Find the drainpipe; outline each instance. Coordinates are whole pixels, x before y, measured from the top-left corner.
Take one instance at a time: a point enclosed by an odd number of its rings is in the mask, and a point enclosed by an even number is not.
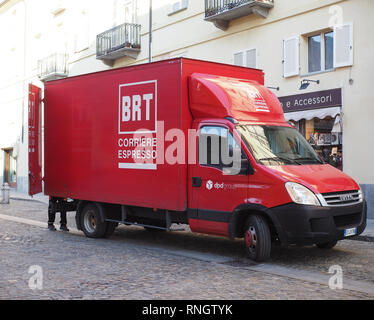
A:
[[[26,45],[27,39],[26,35],[27,21],[27,9],[26,2],[27,1],[23,0],[24,8],[24,31],[23,58],[23,74],[22,79],[23,87],[22,112],[22,132],[21,139],[22,145],[24,142],[25,128],[24,123],[25,115],[25,93],[26,85],[25,87],[26,69]]]
[[[152,62],[152,0],[150,0],[149,15],[149,62]]]

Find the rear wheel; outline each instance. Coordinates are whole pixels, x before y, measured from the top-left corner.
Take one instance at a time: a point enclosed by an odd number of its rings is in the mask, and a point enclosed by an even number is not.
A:
[[[262,216],[258,215],[251,215],[247,220],[244,235],[245,244],[247,253],[250,259],[259,262],[267,260],[270,258],[271,248],[271,235],[269,227],[266,221]]]
[[[107,226],[104,236],[106,238],[108,238],[112,236],[114,232],[118,225],[118,223],[112,222],[107,222]]]
[[[81,222],[82,230],[87,237],[92,238],[100,238],[104,237],[107,230],[107,222],[102,222],[100,217],[99,208],[94,204],[90,203],[85,206],[81,214]]]
[[[332,241],[323,243],[316,244],[317,247],[321,249],[331,249],[336,245],[338,241],[336,240]]]

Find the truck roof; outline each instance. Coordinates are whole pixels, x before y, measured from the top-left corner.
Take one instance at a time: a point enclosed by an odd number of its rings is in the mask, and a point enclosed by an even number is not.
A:
[[[194,118],[224,118],[228,117],[240,121],[262,123],[286,124],[282,107],[276,96],[268,89],[257,82],[251,80],[195,73],[190,76],[189,96],[190,94],[190,107]]]
[[[239,66],[232,65],[218,62],[210,61],[195,59],[180,57],[177,58],[167,59],[159,61],[148,63],[150,62],[144,63],[127,66],[111,69],[99,71],[72,76],[67,77],[62,79],[50,80],[45,83],[46,85],[51,84],[73,80],[82,78],[83,77],[87,77],[98,74],[123,72],[124,70],[137,69],[144,69],[144,67],[155,67],[161,64],[184,63],[188,62],[209,64],[216,65],[227,66],[231,68],[246,70],[251,69],[249,70],[263,71],[260,69],[250,68]]]

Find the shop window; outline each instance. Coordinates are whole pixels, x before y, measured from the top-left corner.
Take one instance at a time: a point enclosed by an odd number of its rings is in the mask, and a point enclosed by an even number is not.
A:
[[[332,31],[319,34],[308,37],[308,72],[311,73],[330,70],[334,68],[334,32]]]
[[[314,118],[313,120],[306,120],[306,138],[313,147],[317,153],[325,162],[330,164],[342,170],[342,135],[340,121],[340,117],[338,114],[335,118],[327,117],[323,119]]]

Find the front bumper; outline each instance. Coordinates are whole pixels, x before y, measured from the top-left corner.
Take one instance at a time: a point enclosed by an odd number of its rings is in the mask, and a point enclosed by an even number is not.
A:
[[[345,239],[344,230],[350,228],[357,228],[357,235],[362,233],[366,227],[366,220],[367,208],[365,200],[361,203],[349,206],[335,207],[323,207],[303,205],[292,203],[268,209],[268,213],[273,222],[279,238],[282,244],[300,244],[305,245],[323,243],[332,241]]]

